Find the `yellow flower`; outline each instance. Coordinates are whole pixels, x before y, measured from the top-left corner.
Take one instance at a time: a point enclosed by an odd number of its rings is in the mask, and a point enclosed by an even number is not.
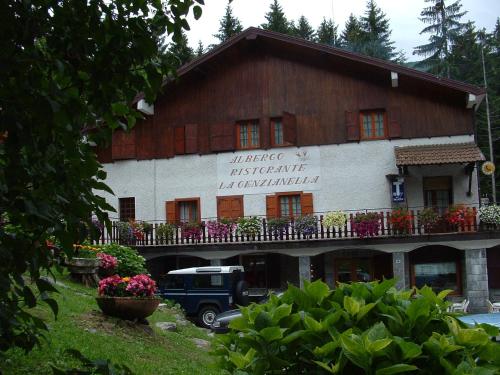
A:
[[[121,279],[123,280],[121,281],[128,282],[130,281],[130,277],[125,277]]]

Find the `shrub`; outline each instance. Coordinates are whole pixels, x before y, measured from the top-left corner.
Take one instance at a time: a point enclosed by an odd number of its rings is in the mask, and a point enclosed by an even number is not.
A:
[[[497,225],[500,224],[500,206],[493,204],[491,205],[483,206],[479,208],[479,219],[484,223],[489,224],[493,224]]]
[[[239,218],[237,223],[238,227],[237,229],[239,234],[253,237],[257,236],[260,232],[261,228],[261,220],[259,217],[253,216],[251,217],[243,217]]]
[[[145,261],[144,257],[140,256],[136,250],[122,245],[114,244],[108,244],[100,246],[100,250],[105,253],[109,255],[114,256],[118,261],[116,268],[116,273],[125,276],[131,276],[139,274],[147,273],[147,270],[145,266]]]
[[[270,233],[276,237],[280,236],[285,233],[288,229],[290,225],[289,220],[286,218],[272,218],[267,221],[267,227]]]
[[[357,214],[351,221],[351,229],[361,238],[378,235],[380,227],[380,214],[373,212],[368,213],[361,213]]]
[[[294,227],[297,233],[301,234],[307,237],[309,237],[317,231],[317,220],[315,216],[309,215],[305,215],[299,217],[295,219],[294,223]]]
[[[487,325],[468,328],[446,311],[449,303],[444,300],[448,290],[437,295],[428,287],[406,291],[396,291],[394,279],[380,282],[341,284],[333,291],[322,281],[305,282],[303,290],[290,285],[287,291],[280,297],[272,295],[266,304],[255,304],[241,308],[242,316],[229,323],[232,331],[220,338],[214,353],[220,368],[230,373],[247,374],[330,374],[391,374],[415,371],[426,374],[440,374],[497,373],[500,368],[500,346],[490,341],[489,337],[498,335],[498,329]]]
[[[405,234],[409,233],[411,229],[412,221],[412,217],[407,209],[403,208],[397,208],[392,210],[391,214],[390,219],[391,226],[394,233]]]
[[[323,224],[326,228],[335,227],[339,228],[339,229],[344,227],[347,221],[347,214],[341,211],[335,211],[333,212],[329,212],[324,216],[323,220]]]

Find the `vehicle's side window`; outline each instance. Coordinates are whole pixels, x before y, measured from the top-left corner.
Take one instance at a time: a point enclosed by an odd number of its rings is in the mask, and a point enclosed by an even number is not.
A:
[[[164,283],[164,287],[167,289],[184,289],[184,277],[183,277],[179,275],[169,275],[165,278]]]
[[[193,280],[193,288],[221,288],[223,285],[223,280],[222,275],[210,275],[206,274],[204,275],[194,275]]]

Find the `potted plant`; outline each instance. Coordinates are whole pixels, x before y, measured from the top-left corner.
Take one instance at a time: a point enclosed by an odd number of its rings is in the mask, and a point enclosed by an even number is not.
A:
[[[336,228],[339,230],[344,227],[347,221],[347,215],[345,212],[341,211],[335,211],[331,212],[327,212],[323,219],[323,224],[326,229],[331,228]]]
[[[242,217],[238,219],[237,226],[238,234],[243,235],[249,237],[253,237],[257,236],[260,232],[261,228],[261,218],[254,216],[250,217]]]
[[[230,220],[222,218],[221,220],[217,221],[213,220],[206,223],[206,227],[208,232],[208,235],[216,239],[221,240],[232,234],[236,226],[236,224]]]
[[[99,252],[99,248],[85,244],[74,244],[74,256],[68,259],[65,263],[73,279],[88,286],[94,286],[98,282],[97,271],[98,270],[100,261],[97,257],[97,253]]]
[[[392,230],[394,234],[409,234],[411,231],[412,221],[412,217],[407,209],[401,207],[392,210],[390,218],[390,222]]]
[[[133,243],[135,238],[133,230],[129,222],[128,222],[118,221],[120,222],[116,222],[116,227],[118,232],[119,242],[122,244],[129,244]]]
[[[202,233],[202,229],[200,224],[196,222],[188,222],[190,223],[186,223],[182,224],[181,229],[181,234],[182,238],[187,240],[191,239],[193,241],[200,241],[201,239]]]
[[[158,306],[161,298],[155,297],[156,287],[155,281],[145,274],[141,274],[131,277],[121,277],[117,274],[104,279],[99,282],[98,293],[100,296],[96,298],[98,305],[104,314],[128,320],[140,319],[144,319],[152,314]]]
[[[423,227],[426,232],[431,232],[435,228],[439,221],[440,217],[438,213],[432,208],[425,208],[418,212],[418,220],[419,224]]]
[[[289,220],[286,218],[272,218],[267,221],[267,227],[270,234],[276,238],[280,237],[287,232],[288,228],[289,228],[290,224]]]
[[[473,214],[474,216],[472,209],[461,204],[453,205],[448,209],[447,215],[445,215],[445,219],[451,227],[451,229],[457,231],[460,226],[472,224]]]
[[[367,213],[357,213],[351,221],[351,229],[361,238],[377,236],[380,228],[380,215],[375,212],[369,212]]]
[[[317,220],[315,216],[309,215],[303,215],[305,216],[300,216],[295,219],[294,224],[294,228],[297,233],[302,235],[306,238],[310,238],[317,230]]]
[[[498,205],[493,204],[491,205],[483,206],[479,208],[479,218],[481,222],[487,225],[487,227],[491,227],[493,228],[498,225],[500,224],[500,206]]]
[[[162,223],[157,227],[156,232],[157,239],[158,239],[162,242],[169,242],[173,240],[175,232],[177,228],[174,224],[168,223]]]

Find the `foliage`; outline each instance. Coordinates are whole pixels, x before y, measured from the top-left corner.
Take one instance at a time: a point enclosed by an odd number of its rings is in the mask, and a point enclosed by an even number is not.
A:
[[[299,37],[306,40],[311,41],[315,40],[315,31],[313,27],[312,27],[306,17],[302,15],[297,21],[297,25],[293,24],[291,26],[291,31],[292,35]]]
[[[312,215],[303,215],[295,218],[293,225],[296,232],[303,235],[303,236],[308,237],[312,236],[313,234],[317,232],[317,218]]]
[[[205,48],[201,40],[199,40],[198,43],[197,47],[194,53],[196,58],[200,57],[206,52],[205,49]]]
[[[261,227],[261,218],[254,216],[249,217],[242,217],[238,219],[237,226],[238,224],[237,230],[238,234],[245,236],[251,237],[255,237],[260,233]]]
[[[197,241],[201,240],[202,234],[202,229],[200,224],[196,222],[190,222],[188,223],[183,223],[181,226],[181,235],[183,239],[190,239],[194,241]]]
[[[438,222],[440,218],[440,217],[436,211],[432,208],[423,208],[418,214],[418,218],[420,225],[422,225],[426,231],[428,231],[434,227]]]
[[[370,212],[368,213],[357,213],[351,221],[351,228],[360,238],[364,238],[370,236],[377,236],[380,228],[380,215],[375,212]]]
[[[118,262],[117,258],[111,255],[101,252],[97,254],[97,258],[99,258],[100,262],[100,268],[104,269],[105,270],[114,270],[118,264]]]
[[[338,34],[338,26],[334,23],[332,19],[323,18],[323,19],[316,33],[316,41],[319,43],[325,44],[336,47],[340,47],[340,40]]]
[[[177,228],[175,224],[167,223],[160,223],[157,228],[156,231],[156,236],[162,241],[172,241],[174,237],[175,231],[176,233]]]
[[[407,291],[399,291],[394,288],[395,280],[376,281],[368,283],[339,284],[333,291],[324,283],[319,280],[312,283],[305,281],[303,290],[291,285],[281,297],[272,295],[266,304],[255,304],[241,308],[242,316],[230,322],[231,332],[220,339],[215,352],[219,367],[231,373],[246,374],[267,374],[276,373],[299,374],[391,374],[415,371],[428,374],[496,373],[500,368],[500,346],[490,341],[490,336],[498,335],[498,328],[485,325],[468,328],[445,311],[449,303],[444,301],[449,290],[436,295],[429,287]]]
[[[120,221],[115,223],[115,225],[117,229],[120,243],[127,244],[128,244],[132,243],[135,238],[134,232],[129,222],[126,222]]]
[[[221,220],[219,221],[209,221],[205,224],[209,235],[212,237],[220,240],[227,237],[234,232],[236,228],[236,224],[234,222]]]
[[[496,224],[496,225],[500,224],[500,206],[492,204],[492,205],[483,206],[479,208],[479,219],[483,222],[489,224]]]
[[[100,250],[105,253],[109,255],[114,256],[118,261],[115,272],[123,276],[132,276],[138,274],[146,273],[145,261],[144,257],[140,256],[136,250],[122,245],[114,244],[108,244],[100,246]]]
[[[224,42],[233,36],[238,34],[244,29],[239,19],[233,16],[231,7],[229,2],[226,7],[225,13],[223,17],[220,21],[220,25],[219,28],[218,33],[214,35],[220,42]]]
[[[463,31],[464,24],[459,21],[467,12],[462,12],[461,7],[460,0],[455,1],[447,6],[443,0],[425,0],[428,4],[429,2],[433,5],[427,7],[422,10],[420,19],[423,23],[428,24],[420,33],[422,34],[427,33],[431,34],[429,38],[429,43],[415,47],[414,54],[426,57],[418,65],[422,67],[426,67],[429,72],[450,78],[450,55],[452,47],[455,42],[458,35]]]
[[[261,25],[262,29],[273,31],[284,34],[291,34],[291,29],[290,24],[285,15],[281,6],[278,2],[278,0],[273,0],[273,3],[270,4],[270,10],[266,13],[265,18],[267,22]]]
[[[267,226],[269,233],[270,233],[276,237],[278,237],[286,233],[290,225],[290,221],[286,218],[272,218],[267,221]]]
[[[342,48],[355,52],[360,52],[362,47],[363,41],[363,32],[360,23],[356,17],[351,13],[346,22],[344,29],[341,34],[340,39],[340,43]]]
[[[116,365],[108,360],[91,360],[78,351],[73,349],[67,349],[64,353],[74,358],[84,366],[84,368],[62,368],[52,365],[53,375],[71,375],[75,374],[84,375],[100,374],[105,375],[133,375],[133,373],[126,365]]]
[[[74,255],[75,257],[84,258],[96,258],[99,251],[99,247],[95,246],[92,246],[84,244],[80,245],[81,244],[75,244],[74,246],[73,244],[74,251]]]
[[[190,61],[195,57],[193,49],[189,45],[187,36],[184,31],[182,31],[178,40],[172,42],[169,46],[167,50],[166,57],[167,59],[173,67],[178,68],[182,66]]]
[[[403,234],[410,233],[412,224],[412,217],[408,210],[404,208],[397,208],[392,210],[391,214],[390,219],[391,226],[394,233]]]
[[[0,228],[0,251],[2,258],[0,269],[0,299],[2,313],[0,317],[0,350],[4,351],[13,345],[30,350],[38,341],[44,325],[30,310],[42,299],[46,298],[44,286],[28,287],[21,275],[26,274],[33,280],[40,280],[41,273],[52,264],[52,254],[46,247],[47,236],[54,235],[68,254],[72,255],[72,244],[82,242],[86,235],[81,219],[89,224],[93,213],[99,221],[109,223],[105,211],[114,209],[94,192],[111,190],[102,182],[106,176],[95,156],[95,145],[104,145],[110,140],[112,129],[130,129],[141,115],[131,104],[140,91],[148,102],[152,102],[165,77],[174,75],[168,62],[158,57],[162,35],[173,35],[177,40],[182,28],[190,28],[185,17],[193,10],[196,20],[201,14],[201,8],[192,0],[171,0],[166,3],[151,0],[120,2],[97,0],[89,2],[34,1],[3,2],[0,6],[0,48],[2,52],[0,60],[0,132],[2,139],[0,146],[0,207],[16,230],[15,235]]]
[[[334,212],[330,212],[326,213],[323,219],[323,224],[326,228],[335,227],[339,228],[340,229],[344,227],[347,221],[347,215],[345,212],[341,211],[332,211]]]

